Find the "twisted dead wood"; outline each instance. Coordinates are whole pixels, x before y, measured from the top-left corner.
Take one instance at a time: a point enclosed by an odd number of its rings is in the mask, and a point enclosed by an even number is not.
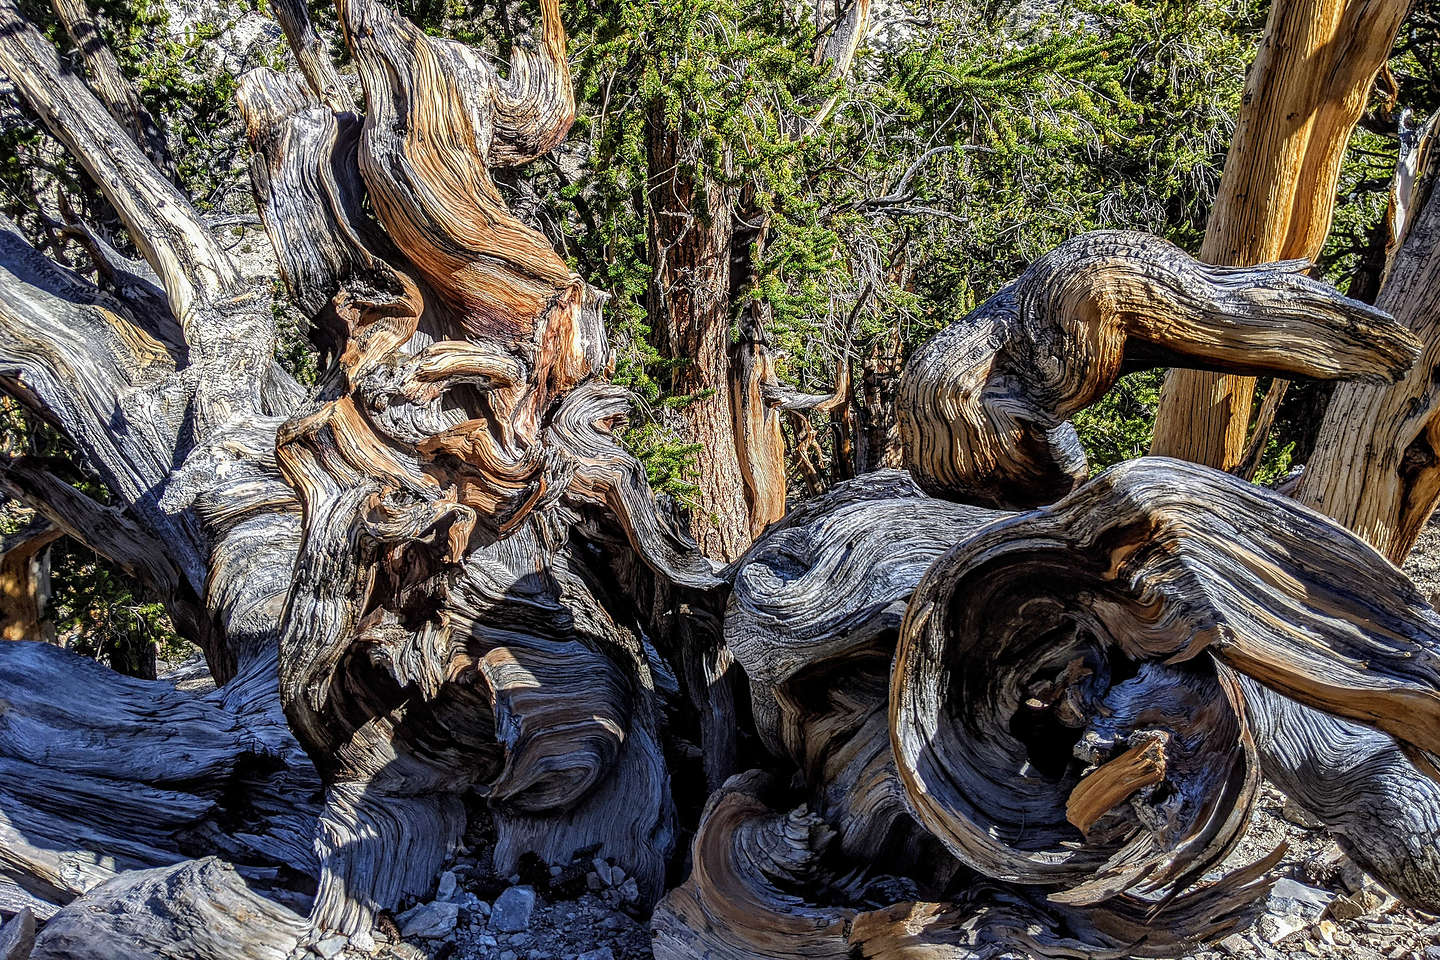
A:
[[[822,819],[802,807],[779,814],[773,806],[784,798],[760,770],[731,778],[709,801],[693,846],[691,876],[660,903],[652,920],[656,960],[773,960],[777,958],[975,960],[1018,949],[1035,958],[1172,956],[1195,938],[1216,937],[1248,917],[1251,906],[1269,887],[1259,876],[1274,862],[1269,860],[1160,906],[1124,896],[1099,907],[1077,908],[1050,903],[1026,890],[974,881],[948,903],[901,899],[914,888],[905,878],[889,875],[884,859],[846,873],[837,870],[828,852],[835,834]]]
[[[935,495],[988,506],[1031,507],[1058,500],[1088,474],[1088,463],[1067,418],[1102,396],[1127,368],[1163,364],[1254,373],[1393,381],[1407,370],[1419,352],[1417,342],[1387,315],[1302,275],[1296,262],[1240,270],[1206,266],[1166,242],[1141,234],[1102,230],[1071,239],[1034,263],[1019,279],[920,347],[902,372],[898,412],[909,467],[925,490]]]
[[[319,106],[295,81],[264,71],[246,77],[241,100],[256,153],[254,183],[287,283],[315,322],[319,341],[333,361],[318,408],[287,423],[277,443],[280,464],[306,506],[304,536],[280,658],[286,712],[329,786],[321,827],[321,882],[312,917],[316,927],[363,935],[373,911],[425,890],[463,825],[459,794],[475,785],[493,804],[499,836],[495,865],[509,871],[526,851],[558,862],[587,847],[620,862],[650,900],[659,896],[673,837],[669,775],[660,744],[654,668],[629,601],[606,584],[588,537],[619,545],[658,583],[704,592],[722,584],[711,565],[658,518],[642,466],[615,441],[629,407],[623,393],[600,382],[610,363],[599,311],[603,298],[567,269],[543,238],[505,210],[485,165],[521,163],[563,137],[572,113],[557,8],[546,0],[539,56],[517,51],[506,79],[462,45],[433,40],[374,2],[342,2],[341,15],[370,109],[362,123]]]
[[[1243,922],[1266,887],[1259,879],[1279,853],[1218,882],[1193,885],[1228,853],[1245,827],[1262,760],[1314,807],[1344,836],[1384,831],[1367,862],[1389,886],[1422,905],[1439,875],[1425,851],[1435,786],[1408,763],[1343,765],[1365,751],[1327,750],[1314,733],[1337,726],[1388,742],[1386,735],[1289,700],[1237,673],[1245,669],[1289,693],[1407,737],[1422,767],[1433,748],[1440,624],[1405,580],[1356,539],[1308,511],[1226,475],[1168,460],[1144,460],[1107,472],[1052,508],[1016,515],[930,500],[901,474],[876,474],[841,486],[770,531],[737,566],[725,635],[751,682],[757,728],[771,749],[800,768],[805,790],[789,795],[755,771],[713,796],[695,843],[691,877],[660,904],[655,921],[658,956],[968,956],[993,937],[1024,943],[1034,955],[1165,954]],[[1283,728],[1295,710],[1324,720],[1308,732]],[[1395,785],[1418,810],[1372,800]],[[884,904],[920,894],[953,901]],[[1305,775],[1323,777],[1308,793],[1293,784]]]
[[[1434,620],[1372,554],[1316,517],[1208,472],[1153,461],[1107,474],[1051,510],[1018,516],[932,500],[901,474],[868,476],[793,514],[736,566],[718,571],[658,511],[641,465],[620,446],[628,398],[610,384],[600,295],[569,271],[544,238],[505,210],[489,168],[524,162],[558,143],[574,115],[557,4],[544,0],[539,47],[517,50],[504,77],[464,45],[430,38],[372,0],[340,0],[340,18],[366,94],[364,118],[341,112],[316,60],[305,81],[257,71],[241,87],[256,193],[288,287],[313,324],[327,367],[313,402],[276,370],[266,294],[244,287],[207,228],[3,0],[0,63],[107,192],[149,263],[129,264],[89,233],[85,244],[122,295],[113,298],[40,257],[12,231],[0,235],[0,386],[73,437],[117,495],[103,508],[30,461],[9,462],[2,481],[54,521],[143,573],[204,641],[220,689],[199,695],[118,678],[45,647],[7,645],[17,685],[0,728],[5,843],[0,872],[56,912],[40,955],[84,955],[81,940],[105,936],[133,953],[220,956],[238,938],[270,957],[334,929],[365,945],[373,913],[424,891],[462,828],[466,792],[489,800],[502,872],[533,851],[553,863],[587,849],[621,863],[651,902],[661,895],[678,829],[667,740],[697,732],[706,757],[675,776],[720,785],[742,751],[732,706],[731,657],[747,670],[760,739],[802,777],[787,791],[747,775],[712,797],[694,844],[692,874],[657,913],[658,952],[723,956],[969,956],[1017,943],[1038,956],[1174,952],[1181,938],[1215,936],[1245,918],[1267,864],[1191,890],[1242,827],[1259,757],[1303,771],[1339,767],[1306,737],[1262,727],[1242,671],[1285,693],[1295,709],[1332,711],[1399,739],[1417,764],[1433,764],[1437,724]],[[1237,273],[1200,268],[1152,239],[1110,233],[1073,240],[976,315],[975,330],[947,333],[964,359],[927,357],[907,383],[916,434],[998,449],[994,466],[917,459],[921,485],[993,503],[1037,502],[1074,485],[1062,422],[1131,364],[1189,356],[1223,367],[1394,377],[1414,349],[1387,321],[1280,267]],[[1435,864],[1394,854],[1422,830],[1385,812],[1375,862],[1423,897]],[[1335,773],[1358,791],[1309,797],[1335,823],[1398,768]],[[319,875],[308,921],[280,905],[283,863]],[[218,848],[270,888],[258,897],[221,864],[183,858]],[[23,685],[48,678],[83,690],[58,706]],[[952,363],[984,391],[976,401],[946,371]],[[993,686],[1009,711],[971,696]],[[263,831],[222,830],[237,815]]]
[[[812,791],[813,809],[838,830],[837,846],[861,862],[882,858],[895,869],[921,868],[938,887],[955,874],[956,864],[908,814],[891,756],[887,720],[887,688],[891,661],[906,603],[922,572],[951,545],[1006,514],[927,498],[906,473],[890,470],[864,475],[793,511],[738,561],[733,590],[725,613],[724,640],[747,675],[756,730],[771,751],[797,765]]]
[[[993,525],[935,562],[911,599],[891,684],[891,730],[901,777],[916,815],[959,858],[986,874],[1024,883],[1066,885],[1066,902],[1093,902],[1132,887],[1153,890],[1197,876],[1223,858],[1241,831],[1259,771],[1238,671],[1301,703],[1368,725],[1399,740],[1423,768],[1430,765],[1440,736],[1440,622],[1404,577],[1351,535],[1282,498],[1221,474],[1173,461],[1146,459],[1109,470],[1057,505]],[[1113,806],[1073,817],[1076,792],[1097,775],[1111,778],[1094,791]],[[1158,744],[1162,769],[1136,775],[1130,747]]]

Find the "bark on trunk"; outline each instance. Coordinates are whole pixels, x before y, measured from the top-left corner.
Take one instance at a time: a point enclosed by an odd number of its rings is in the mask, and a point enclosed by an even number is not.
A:
[[[50,590],[50,570],[49,547],[61,534],[59,529],[42,519],[38,518],[15,533],[0,537],[0,641],[34,640],[55,643],[55,630],[47,612]]]
[[[1199,256],[1209,264],[1243,267],[1283,260],[1313,261],[1319,254],[1330,225],[1341,159],[1352,129],[1363,112],[1374,77],[1387,58],[1400,23],[1410,4],[1406,0],[1278,0],[1271,7],[1261,47],[1246,83],[1239,120]],[[1234,468],[1243,455],[1251,413],[1254,377],[1211,372],[1173,371],[1166,379],[1156,417],[1152,454],[1179,457],[1227,470]]]
[[[679,409],[685,442],[699,446],[695,501],[690,511],[690,532],[707,556],[728,562],[741,554],[753,538],[738,449],[731,386],[731,246],[736,195],[733,188],[695,172],[695,158],[686,155],[686,142],[666,122],[657,105],[647,127],[650,180],[648,187],[650,261],[654,269],[648,305],[661,354],[678,363],[669,386],[672,393],[692,398]]]
[[[1420,178],[1402,205],[1410,214],[1404,221],[1403,243],[1393,256],[1376,305],[1396,316],[1425,346],[1421,359],[1399,383],[1389,387],[1345,385],[1338,387],[1322,422],[1320,434],[1294,496],[1362,536],[1396,564],[1403,563],[1440,499],[1440,396],[1435,376],[1440,364],[1440,205],[1433,188],[1436,170],[1440,168],[1440,151],[1428,144],[1427,175]]]

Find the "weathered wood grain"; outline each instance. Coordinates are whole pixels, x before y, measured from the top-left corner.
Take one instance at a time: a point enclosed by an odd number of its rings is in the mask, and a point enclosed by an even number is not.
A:
[[[1074,237],[1031,265],[1021,278],[921,346],[906,365],[900,380],[899,421],[910,470],[929,493],[979,505],[1023,508],[1054,502],[1087,476],[1088,464],[1068,418],[1101,397],[1127,368],[1164,364],[1318,377],[1394,381],[1411,366],[1419,344],[1387,314],[1350,299],[1298,272],[1302,264],[1282,263],[1243,270],[1209,267],[1159,239],[1136,233],[1101,231]]]
[[[1057,505],[992,525],[935,562],[912,596],[891,682],[891,733],[902,780],[916,816],[961,859],[986,874],[1025,883],[1066,884],[1065,901],[1090,902],[1132,887],[1155,889],[1196,876],[1219,861],[1237,839],[1256,783],[1258,758],[1236,670],[1312,706],[1365,723],[1399,738],[1422,761],[1436,749],[1440,696],[1440,621],[1407,580],[1355,537],[1284,498],[1220,473],[1149,457],[1105,472]],[[1164,737],[1165,777],[1159,786],[1142,786],[1083,833],[1066,819],[1066,804],[1092,769],[1157,734]]]
[[[36,939],[32,960],[170,960],[179,956],[191,960],[288,960],[304,932],[305,920],[291,910],[247,888],[245,881],[225,862],[213,857],[162,868],[121,873],[55,914]]]
[[[1340,386],[1326,409],[1316,444],[1293,496],[1358,533],[1395,563],[1403,563],[1440,498],[1440,392],[1435,389],[1435,374],[1440,360],[1440,206],[1432,186],[1440,169],[1440,155],[1432,123],[1430,135],[1420,148],[1425,151],[1401,236],[1377,300],[1378,306],[1394,314],[1425,346],[1421,359],[1401,381],[1391,386],[1353,384]]]

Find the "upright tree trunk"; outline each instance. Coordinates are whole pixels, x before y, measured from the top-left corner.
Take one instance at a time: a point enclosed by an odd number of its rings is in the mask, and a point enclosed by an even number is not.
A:
[[[1374,77],[1387,58],[1409,0],[1274,0],[1260,50],[1247,81],[1240,116],[1199,258],[1215,265],[1247,266],[1287,259],[1313,260],[1318,255],[1330,225],[1341,158],[1351,132],[1362,113]],[[1252,377],[1207,372],[1171,371],[1162,390],[1151,453],[1182,458],[1228,470],[1239,462],[1245,448],[1255,381]]]
[[[37,640],[54,643],[55,638],[54,626],[47,614],[50,589],[50,546],[60,535],[60,530],[42,519],[38,519],[13,534],[0,536],[0,638],[6,641]]]
[[[733,188],[694,172],[694,160],[685,156],[685,144],[679,132],[668,125],[658,107],[652,111],[648,131],[649,167],[650,257],[654,272],[648,304],[661,354],[678,363],[669,386],[675,394],[692,398],[680,410],[685,442],[700,445],[696,476],[697,502],[691,511],[690,532],[707,556],[726,561],[737,558],[753,539],[738,450],[731,396],[731,250],[736,194]]]
[[[1440,169],[1440,150],[1428,142],[1428,176],[1415,186],[1412,204],[1399,197],[1410,212],[1402,240],[1377,298],[1377,306],[1391,313],[1421,340],[1425,353],[1403,380],[1391,386],[1343,384],[1337,388],[1324,417],[1318,439],[1294,496],[1361,535],[1397,565],[1403,562],[1440,499],[1440,389],[1435,378],[1440,367],[1440,203],[1434,191],[1436,171]]]
[[[696,171],[695,151],[655,106],[648,124],[651,286],[649,307],[660,351],[678,364],[670,386],[674,393],[692,398],[681,410],[685,442],[699,445],[702,454],[696,465],[697,504],[691,512],[690,533],[709,557],[725,560],[736,559],[765,528],[783,515],[786,501],[786,468],[780,418],[781,401],[770,355],[763,307],[741,318],[739,338],[731,344],[731,323],[736,320],[741,298],[754,287],[755,249],[765,244],[767,215],[752,204],[753,189],[733,186]],[[812,60],[818,65],[829,62],[833,77],[846,75],[868,26],[870,0],[817,0],[814,10],[817,38]],[[788,136],[803,137],[822,124],[837,102],[837,93],[807,115],[788,113],[779,119]]]

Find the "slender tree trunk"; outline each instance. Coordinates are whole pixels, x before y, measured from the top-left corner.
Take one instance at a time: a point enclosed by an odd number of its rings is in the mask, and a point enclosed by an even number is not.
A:
[[[697,504],[691,510],[690,532],[703,551],[714,559],[730,560],[740,556],[753,537],[737,444],[731,394],[731,249],[736,196],[734,189],[708,178],[697,177],[680,135],[666,124],[657,107],[649,121],[650,260],[654,268],[649,307],[661,354],[678,363],[669,386],[674,394],[693,398],[680,409],[685,442],[701,445],[696,465]]]
[[[61,535],[59,529],[39,518],[14,534],[0,537],[0,638],[6,641],[37,640],[53,643],[55,639],[54,627],[47,614],[50,589],[50,545]]]
[[[90,76],[92,87],[110,114],[123,127],[151,161],[172,181],[176,181],[177,173],[164,133],[141,103],[135,90],[125,77],[117,61],[105,41],[93,14],[83,0],[51,0],[52,7],[78,51]]]
[[[1341,158],[1353,127],[1363,111],[1374,76],[1387,59],[1409,0],[1274,0],[1262,44],[1246,84],[1240,117],[1200,254],[1201,260],[1221,266],[1248,266],[1286,259],[1315,259],[1330,225]],[[1235,467],[1244,453],[1255,379],[1236,375],[1173,370],[1166,379],[1157,413],[1152,454],[1184,458],[1227,470]]]
[[[874,341],[861,363],[859,423],[856,433],[855,472],[860,474],[880,469],[902,467],[904,460],[904,448],[900,435],[896,410],[901,364],[901,341],[898,327],[892,327]]]

